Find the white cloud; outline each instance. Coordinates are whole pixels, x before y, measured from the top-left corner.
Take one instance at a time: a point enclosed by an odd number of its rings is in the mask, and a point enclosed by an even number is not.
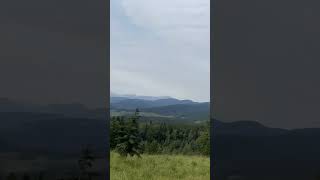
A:
[[[175,43],[183,42],[197,45],[206,48],[208,48],[210,28],[210,0],[137,0],[121,0],[125,12],[127,16],[131,19],[134,24],[140,27],[150,30],[168,40]]]
[[[200,101],[208,101],[210,84],[209,77],[209,26],[209,15],[210,13],[209,0],[161,0],[118,0],[117,7],[111,15],[111,90],[118,93],[148,95],[171,96],[183,99],[192,99]],[[122,13],[122,17],[118,15]]]

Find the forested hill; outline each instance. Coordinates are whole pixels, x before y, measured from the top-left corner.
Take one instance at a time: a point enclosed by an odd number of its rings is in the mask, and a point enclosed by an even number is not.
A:
[[[238,121],[225,123],[214,119],[213,137],[214,147],[214,156],[216,167],[216,179],[224,179],[228,177],[239,177],[239,179],[269,179],[282,180],[293,179],[297,180],[304,179],[312,179],[320,173],[318,166],[320,158],[320,145],[319,141],[320,135],[320,129],[310,128],[289,130],[276,128],[267,127],[257,122],[251,121]],[[296,174],[291,171],[298,170]]]
[[[180,104],[187,105],[192,105],[199,104],[199,103],[191,101],[192,100],[180,100],[173,98],[158,99],[154,100],[141,99],[137,99],[118,97],[111,97],[111,108],[116,109],[126,109],[130,110],[131,109],[142,108],[146,108],[159,107],[171,105],[182,105]]]
[[[132,114],[137,107],[141,111],[141,115],[145,117],[151,117],[154,119],[160,119],[165,121],[168,120],[174,120],[183,122],[184,121],[200,121],[209,119],[210,109],[210,103],[208,102],[202,103],[196,102],[189,100],[180,100],[173,98],[149,98],[141,99],[143,98],[138,99],[122,97],[111,97],[111,114],[115,116],[120,115],[125,115]]]

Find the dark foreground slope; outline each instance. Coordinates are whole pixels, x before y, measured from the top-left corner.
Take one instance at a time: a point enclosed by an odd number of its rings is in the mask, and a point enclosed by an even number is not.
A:
[[[215,137],[214,135],[213,140],[215,171],[215,177],[219,180],[234,177],[245,180],[264,179],[284,180],[291,179],[301,180],[308,179],[313,179],[320,174],[320,169],[319,165],[320,159],[320,129],[306,129],[286,130],[266,127],[256,122],[244,121],[229,123],[223,123],[215,120],[216,124],[214,128]]]
[[[17,103],[7,101],[0,103],[0,118],[0,179],[12,172],[20,176],[25,173],[32,175],[32,177],[38,176],[40,172],[44,172],[47,180],[55,179],[72,175],[78,175],[80,171],[78,161],[81,157],[81,153],[84,148],[89,147],[96,159],[94,166],[99,173],[105,173],[107,137],[105,111],[101,110],[89,110],[78,104],[39,106],[27,106]]]

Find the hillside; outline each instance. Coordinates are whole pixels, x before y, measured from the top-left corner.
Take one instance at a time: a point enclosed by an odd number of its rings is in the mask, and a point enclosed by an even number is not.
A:
[[[162,99],[153,100],[137,99],[132,99],[117,97],[119,98],[112,98],[111,101],[111,108],[114,109],[127,109],[127,110],[139,108],[139,109],[144,108],[148,108],[165,106],[183,104],[199,104],[190,100],[180,100],[172,98]]]
[[[218,120],[214,120],[214,133],[217,135],[229,135],[250,136],[277,136],[282,135],[288,132],[288,130],[277,128],[270,128],[263,125],[257,122],[253,121],[245,121],[226,122],[222,122]]]
[[[267,127],[255,121],[248,121],[222,122],[218,120],[214,120],[214,125],[213,129],[214,137],[212,137],[214,144],[214,158],[217,170],[217,177],[223,177],[240,174],[244,177],[251,177],[254,179],[255,175],[264,174],[269,174],[272,179],[280,173],[284,175],[290,174],[293,169],[299,169],[299,174],[293,174],[287,179],[293,179],[300,176],[305,177],[308,175],[313,175],[320,170],[315,168],[320,160],[320,143],[318,143],[320,136],[320,129],[316,128],[297,129],[289,130]],[[83,143],[88,143],[95,144],[102,152],[105,147],[105,140],[107,135],[106,128],[106,118],[103,110],[90,110],[78,104],[61,105],[37,106],[27,107],[23,105],[6,100],[1,100],[0,105],[2,108],[0,111],[0,151],[4,153],[18,149],[24,152],[42,152],[46,154],[52,154],[69,151],[71,153],[78,155],[80,148]],[[209,115],[209,103],[197,103],[193,104],[180,104],[148,108],[141,108],[142,120],[149,120],[162,122],[165,120],[169,122],[173,121],[182,123],[193,122]],[[130,115],[132,110],[111,109],[114,113]]]
[[[183,119],[207,119],[209,118],[210,108],[210,104],[208,103],[199,103],[195,104],[179,104],[164,106],[160,107],[148,108],[144,108],[140,110],[143,112],[150,112],[164,115],[169,116],[174,116]]]
[[[14,151],[14,150],[18,149],[23,152],[46,153],[44,154],[61,152],[73,154],[78,154],[83,144],[92,144],[96,147],[98,151],[103,152],[104,145],[105,141],[103,140],[107,135],[105,127],[106,123],[104,119],[78,118],[64,117],[66,116],[55,114],[37,113],[25,112],[0,112],[0,117],[1,121],[0,132],[2,143],[0,146],[0,152],[8,150]]]
[[[318,175],[320,168],[315,168],[320,160],[320,144],[318,140],[320,137],[320,129],[297,129],[289,130],[274,128],[270,128],[253,121],[239,121],[227,123],[215,120],[213,130],[214,136],[212,139],[214,143],[214,159],[216,166],[216,172],[215,179],[223,179],[232,176],[243,177],[240,179],[261,179],[266,180],[270,179],[281,180],[292,180],[309,179]],[[260,177],[262,173],[264,176]]]
[[[148,117],[155,120],[172,122],[173,121],[187,122],[194,121],[203,121],[209,119],[210,107],[210,103],[202,103],[194,102],[190,100],[180,100],[172,98],[166,99],[168,98],[162,99],[153,100],[137,99],[130,99],[121,97],[119,101],[119,97],[115,100],[111,100],[111,114],[114,116],[124,115],[125,116],[132,114],[138,107],[142,116],[146,118]]]

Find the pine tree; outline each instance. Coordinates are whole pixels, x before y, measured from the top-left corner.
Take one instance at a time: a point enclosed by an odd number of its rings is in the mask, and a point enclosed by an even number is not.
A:
[[[131,117],[128,123],[122,124],[120,126],[120,131],[118,140],[119,142],[116,147],[116,149],[119,153],[120,155],[125,156],[129,155],[132,156],[137,155],[135,156],[141,157],[140,154],[143,153],[143,149],[141,137],[140,137],[138,121],[140,117],[138,108],[133,116]]]
[[[207,124],[207,125],[204,130],[204,131],[201,132],[200,135],[196,141],[199,149],[200,153],[204,155],[210,155],[210,127],[208,123]]]
[[[120,123],[121,120],[120,117],[112,117],[111,123],[110,126],[110,148],[113,149],[116,147],[117,143],[117,137],[119,137]]]
[[[191,145],[192,144],[186,143],[183,148],[182,151],[183,154],[192,154],[193,153]]]
[[[150,154],[155,154],[159,152],[160,151],[159,148],[159,144],[155,141],[157,140],[153,140],[152,142],[147,144],[146,151]]]
[[[142,140],[145,141],[147,140],[149,128],[148,124],[146,122],[143,133],[142,134]]]

